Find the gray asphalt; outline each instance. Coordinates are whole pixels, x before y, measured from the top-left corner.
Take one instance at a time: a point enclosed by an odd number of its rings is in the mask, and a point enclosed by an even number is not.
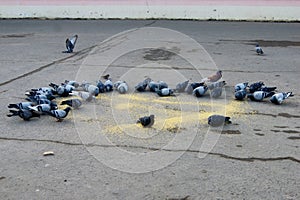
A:
[[[300,154],[299,149],[300,129],[299,90],[300,60],[300,23],[214,22],[194,21],[136,20],[0,20],[0,61],[1,66],[0,81],[1,125],[0,148],[1,153],[0,166],[0,187],[1,199],[300,199]],[[109,73],[116,79],[126,79],[133,93],[133,85],[150,75],[153,79],[165,79],[173,88],[178,80],[190,79],[197,80],[215,72],[218,68],[223,71],[223,78],[227,83],[223,97],[215,101],[216,111],[232,116],[233,124],[221,130],[209,128],[202,117],[210,113],[209,98],[197,99],[181,93],[178,97],[160,100],[154,95],[146,93],[141,95],[133,94],[122,96],[115,93],[100,95],[94,103],[87,103],[77,111],[73,111],[63,122],[59,123],[47,116],[25,122],[18,118],[7,118],[7,104],[24,101],[24,94],[26,90],[47,85],[51,82],[59,83],[67,79],[81,81],[85,79],[94,82],[104,73]],[[274,105],[267,101],[258,103],[249,101],[237,102],[233,100],[233,86],[237,83],[245,81],[253,82],[263,80],[268,86],[277,86],[277,91],[292,91],[296,95],[279,106]],[[157,118],[155,126],[149,130],[134,125],[134,119],[148,112],[156,112]],[[74,54],[63,54],[65,38],[77,33],[79,37]],[[257,56],[253,50],[258,40],[265,51],[265,56]],[[168,50],[166,55],[161,56],[144,48],[157,47]],[[213,148],[207,152],[203,146],[208,136]],[[199,54],[200,65],[193,65],[187,62]],[[55,156],[42,156],[45,151],[53,151]],[[197,41],[204,49],[197,49],[193,40]],[[175,117],[182,119],[179,128]],[[114,151],[121,148],[121,152]]]

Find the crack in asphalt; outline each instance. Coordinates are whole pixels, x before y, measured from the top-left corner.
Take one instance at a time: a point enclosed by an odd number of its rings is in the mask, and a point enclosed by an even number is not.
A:
[[[54,140],[39,139],[27,138],[16,138],[0,137],[0,140],[12,141],[33,142],[44,142],[53,143],[72,146],[79,146],[92,147],[113,148],[119,147],[120,148],[125,148],[142,149],[156,151],[178,152],[200,153],[209,155],[218,156],[222,158],[233,160],[248,162],[261,161],[265,162],[272,161],[281,161],[288,160],[294,162],[300,163],[300,159],[295,158],[291,156],[273,157],[268,158],[258,157],[238,157],[227,155],[222,153],[208,152],[196,150],[186,149],[188,150],[178,149],[164,149],[152,147],[139,146],[127,145],[102,145],[89,143],[89,144],[78,143],[66,142]]]
[[[4,82],[0,83],[0,86],[2,86],[10,83],[17,80],[31,75],[38,72],[42,71],[42,70],[47,68],[53,65],[58,64],[69,59],[74,57],[78,55],[83,55],[89,53],[93,48],[97,46],[98,45],[94,45],[87,48],[83,49],[80,51],[76,52],[71,55],[52,62],[42,66],[29,72],[23,74],[11,79]]]

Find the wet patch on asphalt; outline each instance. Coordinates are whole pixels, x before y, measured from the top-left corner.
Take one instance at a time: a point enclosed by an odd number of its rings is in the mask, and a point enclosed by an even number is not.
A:
[[[154,61],[163,60],[170,60],[171,58],[172,57],[176,55],[175,53],[164,49],[150,49],[146,51],[145,50],[145,55],[142,57],[146,60]]]

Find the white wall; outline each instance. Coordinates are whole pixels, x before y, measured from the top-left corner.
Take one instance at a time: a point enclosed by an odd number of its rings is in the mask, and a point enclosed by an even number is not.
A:
[[[201,3],[197,2],[184,4],[176,4],[160,5],[157,3],[152,5],[146,4],[128,3],[129,1],[122,5],[117,5],[110,3],[103,4],[99,3],[90,5],[64,5],[66,4],[55,5],[51,4],[47,5],[47,0],[41,5],[15,3],[23,1],[13,1],[9,3],[4,3],[0,1],[0,18],[98,18],[102,19],[113,18],[118,18],[123,19],[127,18],[142,19],[153,18],[176,19],[198,19],[200,20],[215,19],[219,20],[223,19],[228,20],[273,20],[296,21],[300,21],[300,2],[294,5],[293,4],[281,5],[276,4],[274,5],[260,4],[256,6],[252,3],[260,0],[253,0],[251,4],[239,4],[233,3],[225,5],[215,3],[211,5],[208,3]],[[288,2],[289,0],[283,1],[280,2]],[[235,0],[238,1],[242,2],[242,0]]]

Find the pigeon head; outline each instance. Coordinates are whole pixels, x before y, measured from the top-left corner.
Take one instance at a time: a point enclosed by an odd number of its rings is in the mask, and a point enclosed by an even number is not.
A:
[[[259,44],[256,44],[256,47],[259,47]]]

